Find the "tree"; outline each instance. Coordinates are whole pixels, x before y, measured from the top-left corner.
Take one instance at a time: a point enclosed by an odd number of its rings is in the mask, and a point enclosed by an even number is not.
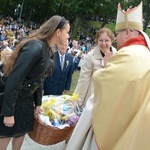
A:
[[[65,18],[69,20],[71,25],[71,32],[72,38],[76,38],[78,32],[82,32],[86,34],[96,34],[92,32],[91,33],[91,28],[93,28],[93,20],[97,21],[99,24],[98,28],[102,28],[103,27],[107,24],[111,22],[115,23],[117,11],[117,5],[120,1],[121,0],[67,0],[24,0],[24,2],[23,8],[21,13],[21,17],[22,19],[27,21],[28,22],[32,21],[36,22],[40,24],[54,15],[58,15],[65,16]],[[14,13],[16,9],[19,4],[21,5],[23,1],[23,0],[1,0],[0,11],[0,13],[6,16],[10,16],[16,19],[18,19],[19,18],[20,10],[18,10],[17,14]],[[145,20],[144,25],[144,31],[145,31],[149,22],[150,18],[149,16],[150,12],[150,0],[143,0],[144,20]],[[124,9],[128,8],[132,6],[136,6],[142,1],[140,0],[124,0],[122,1],[121,1],[121,5]]]
[[[149,16],[150,12],[150,0],[146,0],[145,6],[146,8],[146,12],[144,13],[145,15],[144,27],[143,31],[144,29],[145,33],[150,20],[150,14]]]

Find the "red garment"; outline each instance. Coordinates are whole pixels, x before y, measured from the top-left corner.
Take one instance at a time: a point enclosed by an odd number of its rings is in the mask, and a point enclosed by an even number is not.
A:
[[[144,36],[141,35],[141,36],[133,38],[130,39],[123,44],[120,49],[123,47],[131,45],[142,45],[147,47],[148,48],[147,42],[146,41],[144,37]]]

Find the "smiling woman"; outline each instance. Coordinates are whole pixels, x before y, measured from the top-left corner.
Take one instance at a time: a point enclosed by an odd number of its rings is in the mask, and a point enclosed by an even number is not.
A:
[[[81,99],[81,105],[85,106],[87,99],[90,97],[94,90],[94,84],[93,86],[92,76],[95,71],[106,66],[108,60],[116,51],[116,50],[112,45],[114,38],[113,32],[109,29],[107,28],[103,28],[99,30],[98,31],[96,35],[96,40],[97,46],[92,49],[89,53],[85,55],[84,59],[80,72],[80,74],[78,82],[74,92],[78,94]]]

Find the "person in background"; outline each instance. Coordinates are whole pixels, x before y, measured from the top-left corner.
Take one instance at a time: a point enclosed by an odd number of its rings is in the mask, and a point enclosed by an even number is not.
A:
[[[73,51],[78,51],[78,41],[76,40],[72,40],[74,41],[71,41],[70,45],[69,43],[70,49],[69,48],[68,53],[71,53]]]
[[[4,150],[8,148],[7,147],[12,138],[12,149],[17,150],[21,149],[25,134],[32,130],[33,130],[34,114],[36,115],[39,113],[41,104],[42,96],[43,81],[46,76],[51,73],[53,66],[53,52],[52,47],[56,44],[62,45],[66,45],[69,35],[70,26],[69,22],[63,17],[55,15],[48,20],[38,29],[32,34],[31,34],[17,45],[16,49],[15,49],[5,65],[4,66],[4,73],[6,74],[7,80],[5,87],[4,95],[3,99],[2,108],[0,114],[0,150]]]
[[[10,56],[11,56],[12,52],[13,52],[12,49],[11,49],[8,47],[4,48],[1,52],[1,57],[0,62],[3,64],[5,64]]]
[[[70,89],[71,85],[72,76],[73,70],[73,58],[71,54],[67,52],[68,44],[67,44],[64,46],[57,44],[57,51],[55,52],[54,59],[54,69],[53,73],[46,78],[44,82],[44,95],[62,95],[63,93],[67,94]],[[63,60],[63,62],[61,62],[61,57]]]
[[[5,40],[3,41],[2,42],[2,47],[1,48],[3,49],[9,46],[8,42]]]
[[[102,28],[97,32],[96,39],[97,46],[92,49],[89,53],[84,56],[84,60],[81,66],[79,79],[76,87],[74,93],[77,93],[81,99],[81,105],[84,107],[88,98],[90,97],[94,90],[94,84],[93,86],[92,76],[95,71],[106,66],[107,61],[115,52],[116,54],[116,50],[112,45],[112,43],[114,39],[114,37],[113,33],[110,29],[106,28]]]
[[[87,48],[84,43],[82,43],[81,48],[82,52],[86,53],[87,49]]]
[[[18,43],[19,45],[19,40],[15,39],[14,40],[12,46],[10,47],[12,50],[16,50],[15,49],[17,45]]]
[[[81,70],[81,67],[84,61],[84,58],[86,54],[87,53],[83,52],[80,57],[78,66],[78,70]]]
[[[80,48],[80,45],[77,40],[73,40],[72,42],[72,46],[69,50],[68,52],[72,54],[72,52],[75,53],[75,54],[79,59],[82,52]]]
[[[136,7],[130,8],[126,11],[121,9],[120,4],[118,6],[118,10],[116,22],[116,39],[118,50],[116,54],[109,59],[105,68],[97,70],[93,75],[93,78],[95,86],[94,96],[89,99],[80,119],[74,131],[66,149],[66,150],[70,150],[70,147],[73,150],[79,149],[86,150],[131,150],[149,150],[150,148],[149,140],[150,112],[150,44],[150,40],[147,34],[142,31],[143,27],[142,2]]]
[[[5,63],[10,56],[12,52],[12,48],[11,50],[8,46],[3,49],[1,49],[0,54],[0,62],[1,70],[4,63],[5,65]]]
[[[8,59],[11,55],[13,51],[8,47],[7,47],[1,51],[1,54],[0,59],[1,57],[0,62],[0,78],[3,79],[1,77],[5,76],[4,75],[3,67],[6,63]]]
[[[1,51],[1,55],[0,59],[1,57],[0,62],[0,109],[1,111],[2,104],[3,94],[5,86],[5,85],[7,78],[5,75],[4,71],[3,70],[4,65],[6,64],[13,51],[8,47],[7,47]]]
[[[76,56],[76,52],[74,51],[71,52],[71,53],[73,57],[73,74],[75,70],[76,72],[78,69],[78,65],[80,60],[78,56]]]
[[[5,30],[2,30],[0,34],[0,41],[2,41],[7,39],[7,34]]]

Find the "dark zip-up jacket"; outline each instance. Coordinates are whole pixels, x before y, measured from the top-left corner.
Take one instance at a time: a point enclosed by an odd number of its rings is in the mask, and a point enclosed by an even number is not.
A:
[[[40,106],[41,104],[42,96],[42,92],[43,86],[42,88],[44,78],[48,75],[50,70],[53,66],[53,62],[51,58],[51,54],[49,50],[49,46],[47,42],[45,41],[41,42],[41,41],[32,40],[25,45],[20,52],[19,56],[16,61],[12,70],[8,78],[6,83],[3,101],[2,110],[2,115],[5,116],[13,116],[15,103],[18,96],[18,95],[24,97],[29,97],[33,96],[35,104],[35,106]]]

